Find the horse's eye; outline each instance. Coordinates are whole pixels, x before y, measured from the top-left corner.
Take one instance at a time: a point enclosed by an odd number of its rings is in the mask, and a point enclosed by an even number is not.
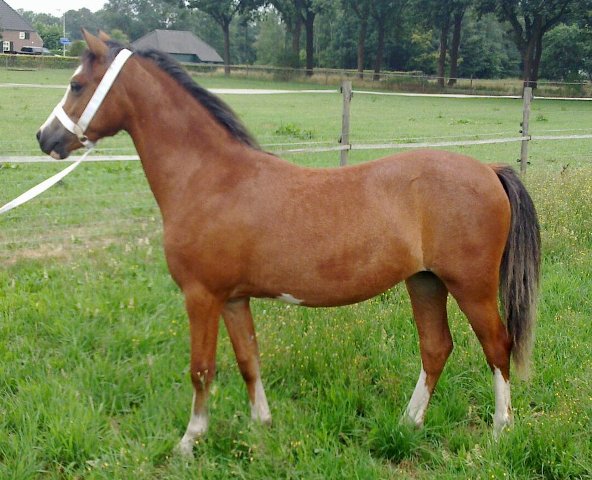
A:
[[[79,83],[75,81],[72,81],[70,84],[70,88],[72,92],[76,94],[81,92],[83,88],[82,84]]]

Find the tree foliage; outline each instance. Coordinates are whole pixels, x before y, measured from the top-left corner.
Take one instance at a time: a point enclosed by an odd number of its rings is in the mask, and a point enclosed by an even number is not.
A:
[[[546,38],[545,45],[541,60],[541,73],[543,77],[568,81],[579,81],[583,79],[592,79],[592,29],[574,24],[570,25],[560,24],[549,32]]]
[[[37,31],[42,39],[44,43],[44,47],[50,50],[55,51],[59,51],[62,47],[60,40],[63,34],[61,26],[53,24],[54,25],[47,25],[37,21],[34,25]]]
[[[81,26],[95,32],[101,28],[126,44],[155,29],[190,30],[224,54],[226,66],[235,63],[250,63],[297,66],[305,59],[308,72],[315,66],[363,70],[373,67],[377,73],[383,70],[409,70],[435,74],[452,85],[454,77],[492,78],[521,75],[527,81],[536,81],[539,75],[552,79],[575,80],[592,76],[592,0],[357,0],[108,0],[103,9],[94,13],[85,8],[66,12],[66,36],[79,40]],[[38,30],[48,48],[57,49],[62,26],[62,17],[20,11]]]
[[[365,67],[366,51],[366,42],[369,24],[371,6],[373,2],[370,0],[341,0],[342,5],[346,11],[351,11],[357,17],[358,23],[357,56],[357,68],[359,77],[363,78],[363,71]]]
[[[198,9],[211,16],[217,24],[221,27],[224,38],[224,46],[223,55],[225,67],[225,74],[230,75],[230,25],[233,19],[240,13],[246,14],[253,11],[264,2],[257,0],[183,0],[181,4],[190,9]]]
[[[307,74],[311,75],[314,65],[314,23],[318,15],[334,7],[334,0],[266,0],[266,4],[274,7],[279,13],[291,37],[292,62],[295,67],[299,66],[300,48],[302,27],[304,27],[305,33],[305,53]]]
[[[374,77],[377,81],[380,78],[379,75],[383,67],[383,63],[385,43],[385,37],[387,28],[390,30],[400,28],[404,17],[404,13],[409,4],[409,0],[374,0],[370,6],[370,14],[374,22],[377,36],[377,41],[374,64]]]
[[[480,0],[479,9],[483,12],[494,12],[500,21],[508,22],[515,43],[522,56],[522,75],[525,85],[535,86],[538,79],[540,62],[543,49],[543,38],[547,32],[560,23],[569,19],[569,17],[583,7],[585,3],[580,0],[554,0],[550,1],[530,0]]]

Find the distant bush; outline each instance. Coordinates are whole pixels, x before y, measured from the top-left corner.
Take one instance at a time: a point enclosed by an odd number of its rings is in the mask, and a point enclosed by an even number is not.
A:
[[[82,40],[77,40],[73,42],[72,43],[68,49],[68,55],[72,57],[80,57],[86,48],[87,46],[86,42]]]
[[[78,57],[47,56],[41,55],[14,55],[0,54],[0,67],[12,69],[71,69],[76,67],[80,61]]]

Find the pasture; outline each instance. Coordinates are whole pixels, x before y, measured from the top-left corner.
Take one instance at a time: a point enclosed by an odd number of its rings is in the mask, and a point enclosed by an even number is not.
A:
[[[415,385],[420,366],[416,332],[405,287],[400,285],[366,303],[334,309],[306,309],[269,301],[253,301],[265,385],[275,423],[269,429],[251,424],[246,394],[226,332],[221,326],[217,378],[210,400],[211,428],[196,448],[196,460],[188,462],[171,452],[185,429],[192,392],[188,372],[188,328],[182,298],[168,274],[160,245],[160,219],[138,162],[85,164],[52,191],[0,219],[0,478],[28,479],[215,478],[592,478],[592,356],[589,349],[592,336],[592,159],[590,139],[558,142],[530,142],[531,163],[526,182],[539,212],[543,242],[542,289],[531,380],[512,381],[515,426],[497,442],[492,439],[493,381],[476,337],[452,300],[448,308],[455,347],[430,404],[424,429],[416,431],[397,424]],[[352,140],[361,143],[517,135],[521,115],[520,100],[387,97],[356,94],[352,104]],[[340,130],[341,96],[322,93],[263,96],[224,95],[258,139],[270,149],[301,142],[335,142]],[[0,140],[0,155],[38,154],[34,133],[64,92],[58,89],[4,88],[0,88],[0,118],[11,125],[10,134]],[[591,102],[534,101],[530,133],[590,131]],[[0,167],[1,204],[65,165],[59,164],[4,165]],[[488,162],[516,162],[519,143],[453,148]],[[208,87],[287,88],[285,84],[201,78],[199,82]],[[338,164],[338,154],[289,155],[295,163],[328,167]],[[132,146],[124,134],[100,144],[102,151],[132,154]],[[40,72],[36,83],[65,84],[71,72]],[[22,72],[0,71],[0,82],[24,83]],[[351,162],[367,161],[387,152],[352,152]]]

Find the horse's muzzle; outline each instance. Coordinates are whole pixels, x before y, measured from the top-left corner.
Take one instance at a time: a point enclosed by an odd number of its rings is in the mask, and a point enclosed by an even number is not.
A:
[[[66,159],[70,154],[71,149],[70,146],[71,142],[69,139],[69,135],[65,134],[64,129],[59,127],[55,128],[49,127],[43,127],[37,132],[36,136],[42,151],[55,159]]]

